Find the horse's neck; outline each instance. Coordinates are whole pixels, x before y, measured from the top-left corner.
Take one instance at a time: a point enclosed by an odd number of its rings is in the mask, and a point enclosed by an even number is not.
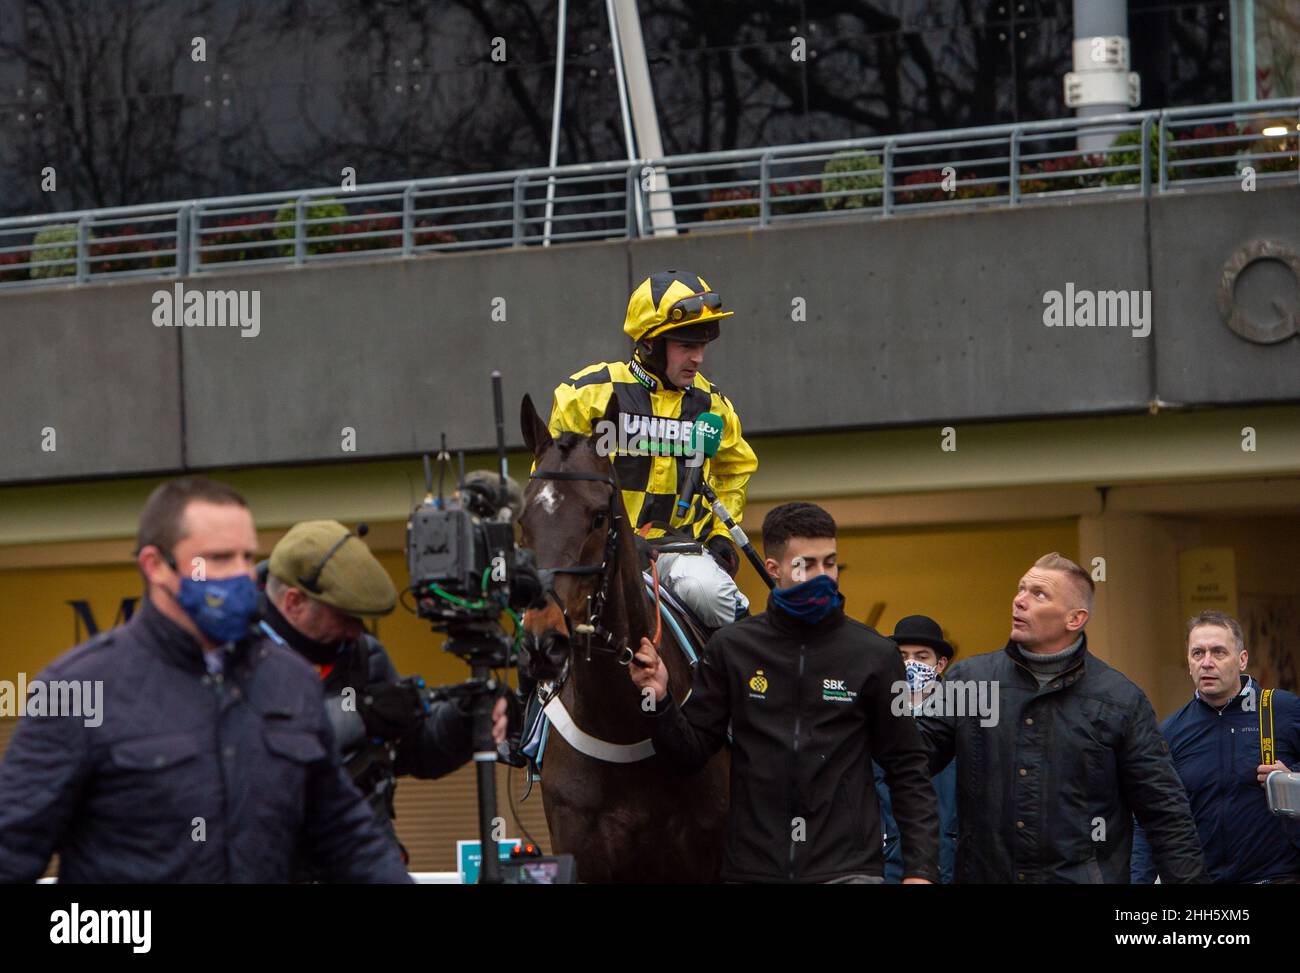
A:
[[[562,697],[578,726],[588,733],[611,742],[628,743],[645,738],[650,733],[643,709],[643,696],[630,679],[628,666],[622,665],[609,653],[593,652],[589,662],[582,650],[575,650],[570,671]],[[690,671],[684,656],[666,629],[658,652],[669,670],[671,693],[678,703],[683,701],[690,687]],[[633,647],[639,647],[639,638]]]
[[[593,653],[589,663],[581,650],[575,650],[569,681],[569,694],[565,700],[579,726],[596,736],[623,742],[644,737],[648,732],[642,708],[642,695],[632,682],[626,666],[620,664],[609,653]],[[615,571],[607,607],[608,622],[617,646],[623,638],[634,652],[639,650],[642,635],[653,636],[655,607],[648,602],[634,540],[628,532],[621,532]],[[670,684],[674,699],[683,700],[690,684],[690,676],[682,654],[666,631],[659,651],[670,671]]]

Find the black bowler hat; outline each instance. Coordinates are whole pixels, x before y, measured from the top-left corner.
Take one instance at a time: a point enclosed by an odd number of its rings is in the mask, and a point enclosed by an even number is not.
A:
[[[955,654],[955,650],[943,637],[942,627],[934,620],[925,615],[912,615],[903,618],[896,624],[895,631],[888,637],[898,645],[919,645],[931,648],[939,655],[951,659]]]

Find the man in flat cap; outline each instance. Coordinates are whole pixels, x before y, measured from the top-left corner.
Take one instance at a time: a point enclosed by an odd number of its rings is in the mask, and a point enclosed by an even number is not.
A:
[[[273,549],[266,570],[262,626],[270,637],[293,648],[315,666],[323,683],[327,712],[345,768],[370,804],[376,821],[400,848],[404,862],[408,859],[392,825],[396,777],[407,775],[425,779],[441,777],[468,762],[473,754],[469,711],[452,702],[425,703],[421,695],[422,679],[400,677],[382,644],[365,630],[363,620],[390,614],[398,597],[388,573],[363,541],[364,526],[353,532],[335,520],[314,520],[294,525]],[[498,699],[493,714],[493,738],[500,744],[506,737],[506,701]]]

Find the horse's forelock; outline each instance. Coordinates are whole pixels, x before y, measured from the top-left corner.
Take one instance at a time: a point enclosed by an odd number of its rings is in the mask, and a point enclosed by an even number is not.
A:
[[[574,432],[566,432],[561,434],[559,438],[554,441],[556,446],[560,451],[561,460],[567,460],[575,448],[588,441],[589,438]]]

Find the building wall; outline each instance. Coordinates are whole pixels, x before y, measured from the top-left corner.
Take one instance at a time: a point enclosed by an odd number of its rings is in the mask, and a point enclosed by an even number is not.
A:
[[[370,460],[435,448],[444,430],[453,448],[488,449],[495,443],[489,375],[497,367],[504,377],[507,444],[519,448],[518,404],[526,392],[545,411],[556,384],[589,362],[625,358],[630,348],[621,328],[629,292],[647,273],[673,265],[700,272],[733,310],[703,369],[734,401],[749,434],[769,436],[1111,414],[1300,401],[1300,339],[1257,345],[1229,331],[1216,303],[1224,263],[1243,244],[1272,238],[1300,251],[1300,186],[1022,207],[601,243],[200,275],[183,282],[186,288],[254,290],[261,294],[261,331],[250,339],[229,328],[154,327],[153,294],[173,281],[129,281],[0,294],[0,321],[11,371],[0,416],[0,483],[130,476],[176,470]],[[1150,291],[1150,335],[1140,339],[1132,328],[1044,327],[1045,293],[1070,289]],[[1295,296],[1282,268],[1251,267],[1238,282],[1239,297],[1261,323]]]

